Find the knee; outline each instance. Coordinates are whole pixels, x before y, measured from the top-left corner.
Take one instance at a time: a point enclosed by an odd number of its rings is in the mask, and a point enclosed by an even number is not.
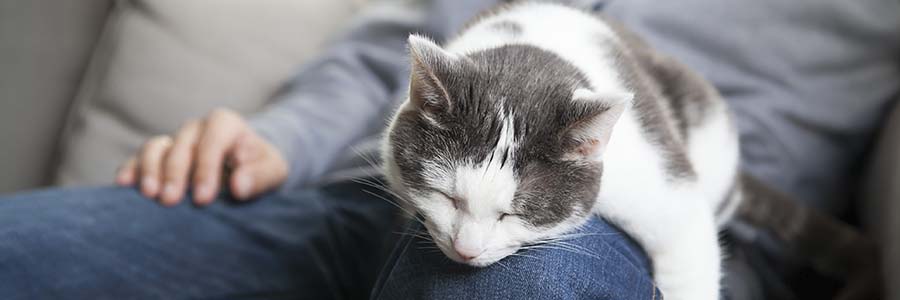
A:
[[[424,241],[411,238],[403,240],[397,249],[393,262],[387,268],[376,294],[381,299],[482,299],[652,299],[657,292],[649,274],[647,259],[641,250],[624,233],[600,219],[592,219],[589,224],[565,241],[525,250],[484,268],[474,268],[452,262],[440,253],[420,244]]]
[[[78,255],[91,255],[87,248],[94,248],[97,244],[124,242],[133,239],[118,233],[133,225],[133,221],[141,214],[147,213],[134,203],[151,206],[150,201],[140,198],[139,194],[131,189],[110,187],[103,188],[52,189],[14,195],[0,199],[0,240],[7,242],[0,244],[0,261],[9,260],[25,264],[31,259],[35,265],[47,260]]]

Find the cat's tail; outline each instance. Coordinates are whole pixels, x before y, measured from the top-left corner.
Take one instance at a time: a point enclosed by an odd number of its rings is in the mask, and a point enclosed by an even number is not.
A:
[[[786,195],[769,187],[749,174],[741,173],[738,183],[740,194],[731,197],[739,197],[740,202],[735,209],[735,218],[748,223],[757,228],[770,231],[800,257],[807,257],[814,268],[826,275],[845,280],[846,285],[835,299],[879,299],[881,294],[881,278],[878,251],[874,242],[849,225],[835,218],[793,200]]]

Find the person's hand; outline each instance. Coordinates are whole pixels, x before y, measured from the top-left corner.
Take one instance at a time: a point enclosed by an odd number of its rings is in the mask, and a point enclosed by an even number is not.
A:
[[[187,122],[174,136],[159,136],[149,139],[135,156],[126,161],[117,173],[116,181],[119,185],[128,186],[138,184],[145,197],[158,199],[162,205],[170,206],[178,203],[185,193],[190,183],[193,188],[193,196],[197,205],[206,205],[213,201],[218,193],[225,165],[230,167],[231,173],[227,181],[233,195],[238,199],[245,200],[278,186],[285,181],[288,173],[288,164],[278,149],[256,133],[238,113],[225,109],[217,109],[200,119]]]

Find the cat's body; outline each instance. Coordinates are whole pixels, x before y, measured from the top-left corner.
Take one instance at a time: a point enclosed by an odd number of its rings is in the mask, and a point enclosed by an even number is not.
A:
[[[517,6],[500,14],[483,18],[444,47],[452,53],[466,53],[518,43],[532,45],[558,55],[578,68],[587,78],[594,90],[606,93],[634,93],[633,99],[613,128],[606,150],[602,155],[603,171],[599,193],[594,211],[622,228],[641,243],[652,259],[654,276],[667,299],[718,299],[720,269],[715,212],[726,198],[737,177],[738,157],[738,138],[724,104],[713,90],[686,91],[698,97],[673,98],[662,86],[674,86],[676,82],[659,82],[652,72],[665,68],[678,68],[669,72],[690,72],[646,48],[636,40],[630,39],[602,20],[573,9],[556,5],[530,4]],[[703,89],[705,82],[699,80],[683,88]],[[518,35],[506,30],[513,24],[519,26]],[[675,109],[696,111],[691,114],[675,114]],[[692,73],[678,75],[688,78]],[[665,78],[671,80],[686,80],[677,78]]]
[[[409,99],[400,107],[388,130],[383,151],[386,177],[403,202],[422,215],[426,226],[438,247],[451,259],[476,266],[489,265],[528,244],[544,241],[569,231],[584,223],[591,214],[598,214],[622,228],[643,246],[653,262],[653,276],[666,299],[708,300],[719,299],[721,256],[717,237],[718,229],[738,208],[742,196],[738,168],[738,138],[723,100],[707,82],[676,62],[653,51],[633,35],[613,23],[578,10],[554,4],[522,3],[502,7],[474,21],[443,48],[418,35],[409,38],[413,64]]]

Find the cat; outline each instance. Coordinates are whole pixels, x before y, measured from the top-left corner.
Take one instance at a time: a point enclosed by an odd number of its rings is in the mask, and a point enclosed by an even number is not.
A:
[[[769,199],[764,192],[753,194],[747,187],[763,188],[754,181],[747,185],[739,167],[739,139],[727,105],[709,83],[683,65],[654,51],[636,36],[610,20],[560,4],[524,2],[501,6],[475,19],[443,47],[424,36],[412,35],[408,39],[411,64],[409,95],[390,120],[382,148],[383,170],[390,186],[405,205],[422,217],[425,227],[439,249],[453,261],[479,267],[492,264],[518,251],[523,246],[544,241],[574,230],[596,214],[617,225],[640,244],[651,259],[654,280],[666,299],[709,300],[720,298],[721,256],[717,232],[738,213],[750,215],[760,212],[743,200]],[[767,225],[765,216],[753,220]]]

